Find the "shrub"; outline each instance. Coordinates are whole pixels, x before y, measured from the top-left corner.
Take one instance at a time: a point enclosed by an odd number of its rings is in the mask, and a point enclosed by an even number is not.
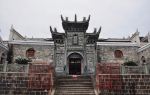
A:
[[[129,62],[126,62],[122,65],[127,66],[137,66],[137,64],[136,63],[132,61],[127,61]]]
[[[15,59],[15,62],[19,64],[28,64],[29,60],[25,58],[19,57]]]

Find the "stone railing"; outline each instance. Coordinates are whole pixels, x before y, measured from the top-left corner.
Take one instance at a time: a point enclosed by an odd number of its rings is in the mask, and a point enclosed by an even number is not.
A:
[[[3,66],[1,65],[3,68],[1,72],[0,73],[0,95],[51,95],[51,93],[53,86],[53,69],[51,65],[47,64],[32,64],[28,65],[12,64],[4,64]]]
[[[0,64],[0,72],[28,72],[29,64],[23,65],[24,64],[19,64],[13,63],[15,64],[8,64],[7,62],[4,64]]]
[[[25,65],[19,64],[7,64],[6,68],[6,72],[28,72],[29,64]]]
[[[124,74],[147,74],[148,73],[147,68],[147,66],[121,66],[121,73]]]

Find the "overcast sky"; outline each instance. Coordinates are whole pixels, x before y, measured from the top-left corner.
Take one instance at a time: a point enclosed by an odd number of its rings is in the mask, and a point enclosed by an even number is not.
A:
[[[69,17],[69,20],[74,20],[74,15],[77,14],[77,16],[78,20],[82,20],[83,17],[88,17],[89,13],[91,16],[89,27],[87,31],[88,32],[93,32],[93,29],[102,26],[102,30],[100,36],[100,38],[119,38],[131,36],[131,34],[135,32],[138,28],[140,35],[145,36],[150,30],[150,0],[0,0],[0,34],[4,40],[7,40],[8,38],[11,25],[21,34],[24,36],[37,38],[50,38],[51,34],[49,30],[49,26],[56,27],[58,31],[63,32],[64,32],[62,28],[60,16],[61,14],[65,17]]]

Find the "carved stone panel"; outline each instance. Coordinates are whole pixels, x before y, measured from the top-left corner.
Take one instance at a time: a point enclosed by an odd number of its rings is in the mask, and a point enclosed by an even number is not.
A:
[[[87,56],[87,67],[88,73],[93,73],[94,71],[95,67],[94,64],[95,66],[94,61],[95,63],[94,58],[94,54],[92,53],[88,53]]]
[[[56,61],[55,59],[56,63],[56,66],[63,66],[64,64],[64,54],[62,53],[59,54],[58,52],[56,55]]]

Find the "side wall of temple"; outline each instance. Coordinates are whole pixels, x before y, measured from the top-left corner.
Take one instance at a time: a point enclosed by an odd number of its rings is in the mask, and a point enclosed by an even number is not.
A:
[[[112,46],[108,45],[98,45],[97,47],[97,51],[98,55],[100,58],[101,62],[115,63],[119,63],[123,64],[124,62],[131,61],[138,62],[138,54],[137,56],[138,47],[136,46],[117,46],[113,45],[115,46],[111,45]],[[118,58],[115,54],[115,51],[119,51],[118,50],[122,52],[122,56],[118,56]]]
[[[52,61],[53,59],[54,53],[53,49],[54,51],[54,45],[43,45],[29,44],[13,44],[13,49],[12,47],[13,51],[13,62],[17,57],[21,56],[19,57],[22,57],[26,58],[27,56],[27,50],[31,48],[35,50],[34,57],[36,59],[42,60],[43,62],[43,60],[46,61]]]
[[[97,54],[96,49],[94,44],[90,44],[86,45],[86,57],[87,61],[86,59],[87,63],[87,72],[91,73],[95,71],[95,67],[97,62]]]

